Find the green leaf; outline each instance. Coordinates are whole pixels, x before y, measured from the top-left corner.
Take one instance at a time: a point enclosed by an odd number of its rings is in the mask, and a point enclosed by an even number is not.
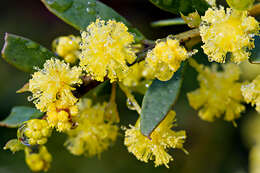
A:
[[[167,114],[174,104],[175,103],[180,92],[181,87],[183,79],[183,75],[182,77],[184,66],[183,68],[183,64],[181,67],[174,75],[170,80],[165,82],[158,80],[154,80],[153,82],[146,93],[143,99],[141,115],[141,130],[142,134],[149,137],[153,130],[157,127]]]
[[[19,69],[23,71],[31,73],[34,71],[34,67],[38,67],[41,68],[47,59],[49,59],[52,57],[56,57],[56,55],[52,52],[37,43],[23,37],[7,33],[5,35],[5,42],[4,46],[2,50],[2,57],[9,63]]]
[[[17,107],[13,107],[10,114],[5,120],[1,121],[0,122],[0,126],[3,126],[13,128],[19,127],[23,122],[31,119],[38,118],[42,117],[44,113],[34,108],[29,107],[25,106],[15,106]]]
[[[71,25],[75,28],[79,30],[85,30],[88,25],[92,22],[93,22],[98,18],[100,18],[104,20],[115,19],[116,21],[120,21],[127,25],[129,29],[129,31],[135,34],[135,38],[137,42],[144,39],[144,37],[137,29],[132,27],[130,23],[124,18],[111,8],[100,2],[96,0],[42,0],[42,1],[47,8],[53,13],[67,23]]]
[[[166,11],[177,14],[180,13],[184,13],[182,14],[186,15],[197,10],[200,15],[203,15],[205,12],[210,6],[205,0],[150,0],[154,5]]]
[[[252,50],[251,55],[249,59],[249,62],[253,64],[260,64],[260,37],[258,36],[256,36],[255,39],[255,48]]]

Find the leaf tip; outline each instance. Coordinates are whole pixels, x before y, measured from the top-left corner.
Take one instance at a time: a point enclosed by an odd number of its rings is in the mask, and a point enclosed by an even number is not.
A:
[[[7,46],[7,42],[8,44],[7,39],[9,34],[6,32],[4,36],[4,43],[3,47],[1,51],[2,57],[4,57],[4,53]]]

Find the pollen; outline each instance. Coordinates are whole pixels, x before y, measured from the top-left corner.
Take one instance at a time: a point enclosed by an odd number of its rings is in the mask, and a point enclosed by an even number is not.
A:
[[[132,63],[136,58],[134,50],[131,47],[131,45],[134,41],[134,36],[128,32],[128,28],[122,23],[111,20],[106,21],[98,19],[87,27],[86,31],[83,31],[81,35],[82,37],[82,43],[80,47],[82,51],[80,57],[80,66],[95,79],[99,81],[103,81],[105,77],[109,78],[111,82],[118,80],[122,80],[129,69],[127,65],[128,63]]]
[[[252,106],[256,106],[256,109],[259,113],[260,111],[260,75],[258,75],[251,83],[247,83],[243,85],[242,86],[241,88],[242,94],[244,98],[247,103],[251,103]]]
[[[185,138],[186,140],[186,135],[185,131],[180,131],[176,132],[172,130],[175,120],[175,115],[176,115],[174,111],[170,111],[166,117],[156,129],[151,133],[150,139],[147,137],[142,135],[140,129],[140,120],[138,120],[135,126],[130,126],[130,128],[125,131],[125,139],[124,144],[128,147],[128,151],[136,156],[138,160],[142,161],[147,163],[150,160],[154,160],[155,167],[161,165],[165,165],[169,169],[168,163],[173,160],[173,157],[167,152],[170,148],[174,148],[183,149],[183,145]]]
[[[211,122],[215,120],[215,118],[219,118],[223,114],[225,114],[224,117],[225,120],[234,122],[234,120],[240,117],[240,113],[245,110],[245,106],[241,104],[243,100],[242,94],[240,88],[242,84],[237,81],[240,75],[240,70],[238,66],[232,63],[226,64],[222,66],[223,71],[217,71],[217,66],[215,63],[211,68],[201,65],[197,64],[195,60],[190,59],[190,64],[199,72],[198,79],[200,88],[187,94],[189,103],[195,110],[199,110],[199,117],[204,120]]]
[[[107,102],[103,102],[102,104],[98,103],[93,105],[92,101],[89,99],[84,99],[79,102],[80,113],[79,111],[80,117],[79,115],[78,125],[75,129],[68,131],[68,139],[65,144],[70,152],[75,155],[84,155],[89,157],[97,155],[99,156],[103,151],[109,148],[116,139],[118,134],[118,128],[112,119],[110,113],[114,111],[107,109],[112,107],[110,107]]]
[[[162,81],[166,81],[170,79],[173,75],[180,67],[181,62],[187,59],[188,58],[188,54],[185,48],[181,47],[179,41],[175,39],[168,37],[166,41],[157,41],[155,48],[148,52],[147,56],[145,60],[149,67],[154,71],[155,77]]]
[[[215,61],[220,63],[224,63],[226,59],[227,53],[231,53],[231,61],[238,63],[249,58],[250,53],[246,50],[254,48],[254,35],[258,34],[259,28],[259,24],[255,18],[248,16],[248,12],[244,11],[237,11],[227,7],[226,12],[223,7],[218,8],[211,8],[206,11],[205,16],[202,16],[202,22],[200,28],[200,34],[202,38],[204,45],[202,46],[204,53],[208,55],[210,61]]]
[[[32,79],[29,80],[29,90],[33,93],[32,97],[33,101],[36,106],[36,108],[44,112],[46,111],[48,106],[57,100],[59,100],[61,106],[74,105],[77,101],[77,97],[73,96],[72,91],[75,90],[74,86],[82,83],[80,77],[82,72],[81,68],[77,67],[71,67],[67,64],[57,59],[50,59],[45,62],[43,69],[36,72],[32,75]]]

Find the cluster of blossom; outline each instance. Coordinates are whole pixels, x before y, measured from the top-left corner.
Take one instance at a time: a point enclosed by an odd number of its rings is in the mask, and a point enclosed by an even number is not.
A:
[[[25,149],[26,162],[33,171],[48,170],[51,160],[51,156],[44,145],[51,134],[52,129],[65,133],[69,136],[65,144],[71,153],[77,155],[95,156],[107,149],[116,139],[118,134],[118,124],[119,120],[115,100],[95,102],[89,98],[77,98],[74,93],[83,82],[82,77],[90,76],[92,80],[100,81],[109,80],[129,88],[137,86],[143,82],[156,78],[162,81],[168,81],[180,67],[182,62],[188,59],[190,65],[198,71],[198,80],[201,88],[187,94],[189,102],[194,109],[199,109],[199,115],[203,120],[212,121],[224,114],[224,119],[231,122],[240,117],[240,113],[246,109],[242,101],[250,102],[260,110],[260,77],[256,78],[251,84],[238,83],[240,71],[236,64],[229,63],[222,66],[223,71],[218,71],[216,64],[209,68],[199,64],[193,59],[189,58],[192,54],[183,47],[178,39],[171,37],[155,42],[154,48],[148,50],[144,61],[136,63],[137,55],[134,49],[134,37],[123,23],[112,20],[105,21],[98,19],[87,27],[86,31],[81,32],[81,38],[73,36],[66,36],[60,37],[53,42],[53,49],[63,60],[53,58],[46,61],[42,69],[34,73],[29,81],[29,90],[32,94],[32,99],[37,109],[46,113],[43,119],[35,119],[27,121],[19,128],[18,139],[8,142],[5,148],[14,151]],[[238,63],[249,58],[248,50],[254,48],[253,36],[258,33],[259,28],[258,23],[253,17],[249,17],[247,11],[237,11],[230,8],[214,7],[207,10],[205,15],[201,17],[200,35],[204,44],[202,47],[209,60],[224,63],[228,52],[231,53],[231,61]],[[140,118],[135,125],[125,129],[125,144],[130,152],[134,154],[138,160],[145,162],[154,159],[155,166],[164,165],[168,168],[168,163],[174,159],[167,151],[172,148],[183,149],[183,144],[186,138],[185,131],[176,132],[172,130],[175,119],[175,112],[171,110],[166,117],[151,134],[150,138],[143,136],[140,130]],[[112,92],[111,97],[116,93]]]

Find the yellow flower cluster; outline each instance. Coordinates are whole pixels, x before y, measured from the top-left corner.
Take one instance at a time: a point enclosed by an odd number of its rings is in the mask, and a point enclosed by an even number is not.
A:
[[[25,159],[27,164],[30,168],[31,170],[36,172],[41,171],[46,171],[48,170],[50,166],[50,162],[52,161],[52,157],[50,153],[48,152],[46,147],[44,146],[39,146],[39,147],[35,149],[37,151],[34,151],[34,149],[27,147],[25,149]]]
[[[73,35],[68,35],[70,36],[63,36],[59,37],[53,41],[52,45],[54,52],[55,52],[60,56],[68,63],[74,63],[77,59],[79,57],[80,51],[79,52],[80,47],[79,47],[81,39],[80,37],[77,37]]]
[[[250,83],[249,83],[242,85],[241,89],[242,93],[242,94],[244,98],[247,103],[251,103],[253,107],[255,105],[256,105],[256,109],[259,113],[260,111],[260,75],[259,75]]]
[[[123,23],[110,20],[106,22],[103,20],[97,19],[96,22],[92,23],[87,27],[87,31],[82,32],[82,43],[80,47],[82,51],[80,57],[80,64],[84,69],[88,73],[96,80],[103,81],[106,76],[113,82],[118,79],[122,80],[129,69],[126,63],[132,63],[136,58],[134,51],[131,49],[131,45],[134,41],[134,36],[128,32],[128,29]]]
[[[150,68],[154,70],[155,77],[162,81],[166,81],[170,79],[173,75],[179,68],[182,61],[186,60],[188,58],[188,54],[185,48],[181,47],[179,41],[175,39],[168,37],[166,41],[157,41],[155,48],[148,52],[145,60],[147,64]]]
[[[57,59],[51,59],[46,61],[44,65],[44,69],[40,70],[32,75],[32,79],[29,80],[29,89],[33,94],[34,102],[37,108],[42,111],[46,111],[46,110],[49,105],[59,99],[61,105],[64,106],[69,105],[73,105],[77,102],[77,98],[73,97],[72,91],[75,90],[74,85],[78,85],[82,82],[80,78],[81,74],[81,68],[76,67],[70,68],[69,64],[67,64]]]
[[[111,118],[111,113],[113,116],[117,116],[117,112],[113,109],[107,109],[110,108],[109,103],[105,102],[101,104],[97,103],[98,104],[93,105],[91,99],[84,99],[86,100],[81,100],[79,108],[80,108],[80,114],[78,122],[78,126],[74,129],[67,132],[69,137],[65,144],[70,152],[75,155],[80,155],[85,154],[83,155],[90,156],[99,155],[111,145],[116,139],[118,132],[118,127],[110,120],[115,120],[115,118]]]
[[[38,119],[32,119],[30,120],[25,122],[24,124],[24,128],[20,130],[23,130],[23,134],[25,135],[28,140],[28,143],[31,145],[42,145],[46,143],[48,138],[51,134],[52,131],[49,126],[46,120]]]
[[[197,64],[195,60],[190,59],[190,64],[199,72],[198,79],[200,86],[200,88],[187,94],[189,102],[192,107],[197,110],[199,109],[199,115],[201,119],[208,121],[214,121],[215,118],[219,118],[221,115],[225,113],[224,119],[227,121],[234,121],[235,119],[240,117],[240,113],[245,110],[245,106],[241,104],[243,100],[242,94],[240,90],[241,85],[242,84],[236,81],[239,79],[240,71],[238,66],[234,64],[226,64],[222,66],[223,70],[222,72],[217,71],[217,67],[214,63],[211,68],[207,67],[203,67],[202,65]]]
[[[200,27],[200,33],[202,40],[204,44],[202,47],[204,51],[208,56],[210,61],[214,61],[222,63],[225,62],[226,57],[229,52],[231,53],[231,60],[236,63],[238,63],[244,60],[248,59],[250,53],[245,50],[254,48],[254,40],[253,38],[255,34],[258,34],[259,29],[259,25],[256,19],[252,17],[250,17],[246,11],[238,11],[227,8],[225,12],[223,7],[218,8],[211,8],[206,11],[205,16],[202,16],[202,23]]]
[[[56,103],[52,103],[48,108],[47,113],[47,120],[49,124],[50,127],[56,127],[58,131],[62,132],[63,131],[69,130],[75,125],[74,121],[76,116],[78,113],[78,108],[76,105],[70,106],[60,106],[59,102],[54,102]]]
[[[73,95],[72,91],[75,90],[74,86],[82,83],[80,77],[82,73],[81,68],[75,67],[70,68],[69,64],[67,64],[57,59],[51,59],[46,61],[44,65],[44,69],[35,72],[29,82],[29,90],[33,93],[32,97],[37,108],[44,112],[47,111],[47,121],[52,127],[56,126],[59,131],[67,130],[72,125],[68,126],[69,121],[72,124],[71,117],[75,115],[77,111],[77,107],[75,105],[78,99]]]
[[[172,128],[174,126],[173,122],[175,122],[175,115],[176,115],[174,111],[170,111],[166,117],[156,129],[151,133],[150,139],[142,135],[140,129],[140,120],[138,120],[135,126],[130,126],[130,129],[127,129],[125,133],[125,139],[124,144],[128,147],[128,151],[132,153],[136,156],[139,161],[147,162],[150,160],[154,160],[155,166],[164,165],[168,168],[168,163],[173,160],[172,156],[167,153],[167,150],[171,148],[176,148],[183,149],[183,144],[186,137],[185,131],[181,131],[177,132],[173,131]]]

